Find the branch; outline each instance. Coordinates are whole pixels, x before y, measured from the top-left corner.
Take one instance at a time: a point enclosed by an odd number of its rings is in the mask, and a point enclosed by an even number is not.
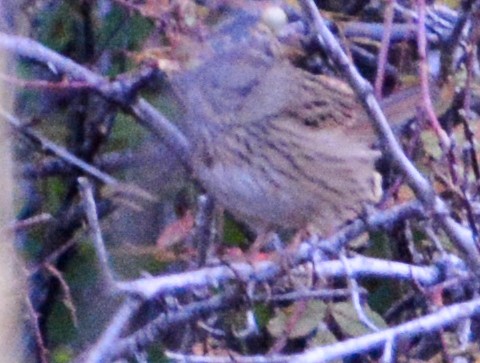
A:
[[[451,325],[457,324],[464,319],[470,318],[480,314],[480,299],[477,298],[471,301],[457,304],[442,308],[436,312],[400,325],[374,333],[358,337],[353,338],[327,346],[310,349],[300,354],[263,356],[265,355],[251,356],[219,357],[212,357],[190,356],[167,352],[167,356],[177,362],[206,363],[234,362],[239,363],[276,363],[297,362],[308,363],[327,362],[340,359],[344,359],[355,354],[366,353],[376,349],[381,348],[388,344],[393,340],[405,339],[409,340],[417,336],[422,335],[428,332],[434,332]]]
[[[138,300],[128,299],[120,308],[117,312],[108,326],[102,334],[97,343],[87,352],[83,355],[77,358],[74,362],[78,363],[82,362],[95,363],[106,362],[110,354],[112,347],[116,346],[117,342],[121,337],[123,331],[132,317],[139,309],[141,305]]]
[[[156,198],[144,189],[132,184],[128,184],[118,181],[117,179],[102,171],[71,153],[66,149],[47,139],[42,134],[22,125],[20,121],[17,118],[1,109],[0,110],[0,117],[3,117],[15,131],[20,133],[34,143],[40,146],[42,150],[52,153],[68,164],[80,170],[87,175],[91,176],[107,185],[111,185],[115,191],[138,196],[147,200],[153,200]]]
[[[64,148],[52,142],[39,133],[30,129],[22,124],[17,118],[1,109],[0,110],[0,116],[5,119],[16,132],[20,133],[36,144],[40,146],[42,150],[49,152],[57,156],[66,163],[74,166],[86,174],[91,176],[108,185],[118,185],[123,184],[113,177],[105,173],[74,155]]]
[[[282,270],[275,261],[264,261],[251,264],[238,262],[227,266],[219,266],[169,275],[144,278],[125,282],[117,282],[116,287],[120,292],[140,296],[144,299],[150,299],[171,294],[179,294],[199,288],[212,287],[231,281],[252,282],[269,282],[280,276]],[[365,257],[356,257],[348,259],[352,275],[356,277],[378,277],[405,280],[428,286],[439,282],[442,275],[440,270],[436,267],[430,267],[416,266],[404,263]],[[323,261],[315,266],[315,272],[319,278],[338,277],[348,277],[343,261],[335,260],[333,261]]]
[[[471,231],[459,224],[450,217],[450,210],[444,201],[437,195],[429,182],[417,169],[404,153],[388,123],[378,103],[373,94],[371,85],[363,78],[347,56],[325,24],[312,0],[302,0],[302,5],[309,17],[317,35],[317,40],[345,76],[356,93],[374,124],[385,146],[385,151],[394,163],[406,177],[410,186],[427,211],[433,211],[435,218],[448,236],[464,255],[470,267],[476,275],[480,275],[480,255]]]
[[[176,329],[180,324],[190,322],[210,313],[233,309],[244,303],[244,299],[235,291],[222,295],[218,295],[204,301],[196,302],[184,306],[177,311],[161,314],[139,330],[130,336],[119,341],[114,347],[110,347],[110,354],[109,358],[113,361],[118,358],[128,356],[151,343],[157,338],[159,334],[171,333],[172,329]]]
[[[219,266],[165,276],[144,278],[128,282],[117,282],[117,288],[125,293],[138,295],[150,300],[153,296],[185,292],[190,288],[197,287],[217,286],[222,283],[240,279],[244,281],[268,281],[279,276],[282,272],[280,266],[272,261],[262,261],[254,264],[244,263],[234,263],[229,266]],[[389,229],[400,221],[412,218],[418,219],[424,217],[423,211],[418,202],[414,202],[394,207],[389,210],[379,212],[368,217],[365,221],[358,219],[326,240],[315,243],[306,242],[300,245],[293,259],[295,264],[300,264],[306,261],[313,261],[317,251],[321,250],[330,251],[336,253],[349,241],[359,236],[367,230],[384,229]],[[355,262],[353,260],[349,263],[354,265],[354,273],[363,276],[370,276],[378,274],[392,278],[418,281],[419,283],[427,285],[437,283],[440,276],[438,269],[434,267],[419,267],[401,263],[382,260],[368,259],[358,257]],[[346,276],[341,261],[327,261],[316,265],[316,273],[320,276]]]
[[[78,180],[79,187],[84,209],[87,219],[92,240],[94,244],[100,266],[101,275],[106,288],[111,288],[114,284],[114,280],[108,262],[108,257],[99,224],[96,206],[93,194],[92,186],[86,177],[80,177]]]
[[[0,48],[25,58],[31,59],[49,66],[58,72],[64,73],[74,80],[86,82],[99,94],[106,99],[119,105],[125,109],[134,116],[140,124],[162,139],[165,144],[174,151],[184,164],[188,166],[189,154],[190,147],[188,141],[178,128],[143,98],[134,99],[132,96],[132,90],[138,86],[135,82],[131,89],[125,88],[125,82],[121,80],[110,82],[105,78],[76,63],[70,59],[55,52],[35,41],[24,37],[5,34],[0,32]]]

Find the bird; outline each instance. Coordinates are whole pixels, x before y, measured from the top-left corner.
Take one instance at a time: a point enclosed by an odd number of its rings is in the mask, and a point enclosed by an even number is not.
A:
[[[182,128],[192,145],[190,159],[194,176],[216,202],[259,234],[276,229],[308,229],[325,236],[361,214],[366,206],[378,202],[382,194],[380,185],[381,179],[374,166],[382,153],[372,147],[377,137],[366,112],[352,88],[336,75],[316,74],[300,66],[292,58],[292,50],[279,35],[284,22],[273,21],[274,27],[263,16],[239,11],[219,26],[199,44],[188,46],[192,53],[183,60],[182,66],[169,74],[169,80],[184,110]],[[388,120],[396,123],[414,116],[419,100],[418,89],[387,98],[380,104]]]

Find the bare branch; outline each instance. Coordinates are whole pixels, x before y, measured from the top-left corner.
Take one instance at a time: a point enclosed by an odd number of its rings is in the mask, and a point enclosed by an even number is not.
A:
[[[95,246],[102,276],[104,282],[106,287],[110,288],[114,286],[114,280],[108,261],[108,257],[99,224],[95,201],[93,195],[92,187],[88,180],[84,177],[80,177],[78,180],[79,187],[82,198],[85,211],[88,222],[91,237]]]
[[[392,328],[382,330],[382,331],[350,339],[327,346],[323,347],[318,347],[308,350],[303,353],[291,355],[253,356],[217,357],[212,357],[190,356],[171,353],[167,353],[168,357],[178,362],[213,363],[221,362],[252,363],[269,363],[300,362],[308,363],[327,362],[339,359],[343,359],[355,354],[365,353],[380,348],[386,344],[390,344],[391,340],[411,339],[427,332],[434,332],[454,324],[457,324],[463,320],[480,314],[480,299],[475,299],[468,302],[456,304],[440,309],[436,312],[410,321]]]
[[[130,90],[126,89],[122,81],[112,82],[65,57],[49,49],[37,42],[28,38],[0,33],[0,48],[22,57],[28,58],[43,63],[58,72],[64,73],[74,80],[87,82],[94,90],[106,99],[116,103],[123,107],[136,117],[139,123],[161,138],[177,155],[188,166],[189,144],[186,138],[175,125],[170,122],[157,110],[143,98],[133,99],[131,97]]]
[[[389,125],[380,107],[373,94],[371,85],[364,79],[343,51],[330,31],[325,25],[312,0],[303,0],[302,2],[318,36],[318,40],[341,71],[346,77],[373,121],[376,128],[384,143],[386,152],[395,164],[404,174],[417,197],[423,204],[426,210],[432,210],[437,220],[449,237],[464,255],[473,271],[478,275],[480,274],[480,255],[471,231],[459,224],[450,217],[450,210],[444,201],[438,197],[429,182],[416,168],[403,151]]]
[[[270,261],[264,261],[252,264],[244,263],[234,263],[229,266],[220,266],[195,270],[171,275],[143,278],[127,282],[117,282],[116,285],[119,290],[125,293],[141,296],[145,299],[150,299],[157,296],[179,293],[190,289],[210,287],[216,287],[223,283],[230,281],[234,282],[239,280],[243,282],[253,281],[262,282],[268,282],[280,275],[281,270],[277,263]],[[438,283],[441,273],[436,267],[425,267],[415,266],[403,263],[364,257],[355,257],[348,260],[352,275],[358,278],[372,276],[410,281],[428,285]],[[323,261],[315,266],[315,272],[319,278],[336,277],[348,277],[344,264],[340,261]]]
[[[24,135],[29,139],[40,146],[44,150],[52,153],[60,158],[69,164],[74,166],[81,170],[87,174],[92,176],[106,184],[114,185],[118,185],[122,184],[118,180],[94,167],[66,150],[66,149],[50,141],[39,133],[24,126],[21,123],[17,118],[1,109],[0,110],[0,116],[4,118],[13,128],[16,131]]]
[[[378,58],[378,64],[374,87],[377,98],[381,99],[383,93],[382,89],[384,81],[385,71],[385,67],[387,63],[387,59],[389,47],[391,39],[393,22],[395,0],[388,0],[386,6],[387,6],[384,23],[384,30],[381,43],[380,52]]]
[[[218,295],[200,302],[195,302],[183,307],[177,311],[161,314],[141,329],[128,337],[118,342],[116,346],[110,348],[110,360],[129,355],[138,350],[139,347],[144,347],[157,338],[161,334],[171,332],[172,328],[177,327],[181,324],[193,321],[209,313],[222,311],[227,309],[231,309],[237,307],[242,304],[244,299],[235,291],[222,295]]]
[[[108,326],[105,330],[96,344],[84,355],[76,359],[75,362],[80,363],[80,362],[97,363],[106,362],[112,348],[120,338],[123,331],[132,317],[138,310],[141,305],[139,300],[128,299],[119,309]]]

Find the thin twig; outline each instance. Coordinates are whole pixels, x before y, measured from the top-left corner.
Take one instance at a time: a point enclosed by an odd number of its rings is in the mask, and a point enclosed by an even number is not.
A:
[[[419,61],[419,72],[422,96],[423,104],[426,113],[431,126],[438,138],[442,149],[444,152],[449,153],[451,148],[451,142],[446,132],[441,126],[435,113],[430,95],[429,78],[427,60],[427,46],[425,26],[425,0],[417,0],[418,6],[418,24],[417,37]],[[455,182],[456,178],[455,174],[452,174],[452,178]]]
[[[45,269],[53,276],[57,279],[64,295],[64,303],[66,307],[69,312],[74,326],[78,329],[78,322],[77,311],[75,306],[73,300],[70,288],[68,284],[62,274],[53,264],[48,263],[44,265]]]
[[[5,227],[5,231],[10,232],[18,232],[30,229],[39,225],[42,225],[51,222],[53,218],[51,214],[47,213],[40,213],[40,214],[32,216],[28,218],[20,220],[16,220]]]
[[[167,351],[167,356],[177,362],[208,363],[224,363],[228,362],[245,363],[274,363],[299,362],[306,363],[329,362],[335,360],[344,359],[355,354],[360,354],[369,352],[384,346],[394,337],[397,339],[410,339],[428,332],[434,332],[452,325],[457,324],[463,320],[476,316],[480,313],[480,299],[478,298],[471,301],[456,304],[446,307],[440,309],[434,313],[418,318],[392,328],[339,342],[331,345],[309,349],[302,353],[290,355],[278,355],[266,356],[262,355],[254,356],[216,357],[204,357],[178,354]]]
[[[395,336],[391,335],[393,336],[389,336],[385,343],[382,357],[381,362],[382,363],[390,363],[394,362],[395,354]]]
[[[388,0],[386,7],[384,25],[384,30],[380,50],[378,57],[378,64],[376,76],[374,90],[375,88],[375,94],[378,99],[381,99],[383,91],[382,90],[384,81],[385,71],[385,67],[387,63],[387,59],[390,42],[392,31],[395,0]]]
[[[95,201],[93,195],[92,186],[86,177],[79,177],[78,181],[80,192],[85,210],[85,212],[88,222],[91,237],[93,241],[99,262],[101,274],[106,287],[110,288],[114,287],[114,280],[108,261],[108,255],[105,246],[100,228]]]
[[[211,247],[214,241],[216,233],[214,218],[214,203],[213,198],[205,194],[201,194],[197,199],[198,212],[196,213],[195,220],[194,238],[198,256],[197,259],[197,266],[200,267],[206,264],[209,253],[211,253]]]
[[[131,94],[132,90],[125,89],[124,84],[121,80],[117,82],[110,82],[105,78],[76,63],[70,59],[59,54],[51,50],[37,42],[28,38],[6,34],[0,32],[0,48],[4,49],[19,56],[35,60],[48,66],[58,72],[64,73],[74,80],[86,82],[98,93],[106,99],[118,104],[123,107],[136,117],[139,123],[161,138],[172,151],[174,151],[183,163],[188,166],[189,162],[189,142],[179,129],[143,98],[134,99]]]
[[[369,319],[364,310],[361,304],[360,294],[359,293],[360,289],[357,281],[353,271],[349,263],[349,261],[344,254],[345,253],[340,253],[339,258],[344,267],[346,274],[348,285],[351,292],[351,296],[353,305],[356,311],[360,321],[367,327],[373,331],[379,331],[378,327]]]
[[[14,116],[0,109],[0,116],[4,118],[13,128],[15,131],[20,133],[36,144],[40,146],[42,150],[52,153],[69,165],[71,165],[77,168],[86,174],[95,178],[105,184],[110,185],[114,188],[114,190],[119,192],[138,196],[147,200],[155,200],[155,197],[150,193],[135,185],[127,184],[119,181],[115,178],[97,168],[74,155],[64,148],[51,141],[38,132],[31,129],[25,126]]]
[[[14,116],[0,109],[0,116],[4,118],[14,129],[16,131],[24,135],[32,141],[41,146],[42,150],[50,152],[62,159],[67,163],[76,167],[85,173],[97,179],[106,184],[114,185],[118,185],[122,184],[118,180],[94,167],[66,150],[66,149],[52,142],[44,137],[39,133],[25,126]]]
[[[261,295],[254,295],[251,300],[260,302],[260,301],[283,302],[289,302],[303,300],[326,300],[343,299],[347,298],[352,295],[350,289],[314,289],[316,290],[298,291],[294,291],[294,292],[270,296],[265,294]],[[362,296],[367,296],[367,290],[359,287],[359,294]]]
[[[50,353],[45,343],[41,330],[39,321],[40,317],[33,306],[32,301],[30,297],[26,297],[26,305],[32,327],[34,337],[38,354],[38,358],[40,363],[47,363],[50,361],[49,357]]]
[[[108,357],[112,348],[121,337],[121,334],[128,325],[128,323],[132,317],[138,310],[141,305],[140,300],[128,299],[118,310],[110,323],[97,342],[86,354],[75,361],[77,363],[85,362],[92,363],[99,363],[107,361],[107,357]]]
[[[450,211],[447,205],[441,198],[437,196],[431,184],[417,169],[404,153],[388,123],[380,107],[373,94],[371,85],[363,78],[339,45],[333,35],[325,25],[312,0],[302,0],[301,2],[311,20],[319,42],[345,76],[363,104],[366,111],[371,118],[385,146],[385,151],[395,164],[405,175],[409,184],[427,211],[433,211],[436,219],[442,228],[463,254],[472,270],[480,276],[480,255],[471,231],[450,218]]]
[[[141,347],[145,347],[156,339],[160,334],[167,333],[171,333],[172,329],[176,328],[183,323],[191,322],[210,313],[222,311],[228,309],[232,309],[244,304],[244,300],[239,295],[237,291],[232,292],[224,295],[218,295],[203,301],[192,303],[183,307],[177,311],[161,314],[141,329],[120,341],[113,347],[111,347],[110,356],[111,360],[113,360],[130,355]]]

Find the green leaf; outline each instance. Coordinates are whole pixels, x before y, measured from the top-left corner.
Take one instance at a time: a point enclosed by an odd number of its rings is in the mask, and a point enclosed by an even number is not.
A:
[[[320,326],[317,332],[313,338],[308,342],[307,347],[310,348],[322,346],[326,346],[338,342],[337,338],[335,336],[326,326]]]
[[[372,332],[359,318],[356,310],[351,302],[341,302],[330,305],[330,313],[333,318],[341,329],[343,333],[352,337],[360,336]],[[372,323],[380,329],[388,327],[382,317],[368,306],[363,306],[363,310],[365,314]]]
[[[293,339],[303,338],[313,333],[321,323],[325,316],[327,309],[327,305],[321,301],[308,301],[305,310],[301,312],[298,312],[299,305],[295,305],[283,310],[280,310],[276,317],[270,321],[267,328],[271,335],[277,338],[287,334],[288,338]]]

